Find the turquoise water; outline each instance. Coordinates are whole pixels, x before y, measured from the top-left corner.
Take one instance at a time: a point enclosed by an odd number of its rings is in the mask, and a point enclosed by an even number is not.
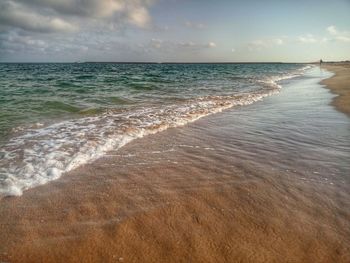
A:
[[[64,173],[102,156],[108,151],[119,148],[132,140],[173,127],[181,126],[207,115],[219,112],[228,108],[250,104],[279,92],[281,80],[301,76],[309,66],[298,64],[124,64],[102,63],[84,63],[80,64],[0,64],[0,195],[20,195],[24,190],[58,178]]]

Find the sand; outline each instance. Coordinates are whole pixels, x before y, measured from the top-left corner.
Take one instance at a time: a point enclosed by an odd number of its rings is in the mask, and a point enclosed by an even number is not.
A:
[[[347,196],[336,196],[332,190],[304,182],[295,182],[278,173],[265,174],[255,168],[227,169],[212,167],[203,168],[205,159],[198,158],[197,163],[180,167],[172,161],[185,163],[187,154],[200,156],[202,150],[191,149],[184,152],[166,156],[172,162],[147,167],[134,165],[125,169],[125,158],[111,157],[80,169],[59,181],[28,191],[20,198],[7,198],[0,207],[2,230],[0,256],[2,261],[15,262],[282,262],[350,262],[349,246],[350,242],[349,214],[340,203],[333,204],[334,200],[346,200]],[[156,150],[160,146],[154,141],[162,141],[165,136],[171,136],[176,131],[169,131],[136,143],[132,143],[116,154],[121,156],[138,152],[145,147]],[[138,158],[146,160],[150,158],[141,154]]]
[[[342,262],[350,262],[350,183],[347,177],[320,180],[318,172],[310,172],[305,180],[305,173],[280,169],[267,169],[268,165],[256,162],[256,144],[251,145],[252,149],[242,147],[242,156],[231,151],[229,137],[232,132],[224,125],[235,120],[228,112],[202,119],[195,123],[182,128],[171,129],[133,141],[118,151],[111,152],[104,158],[76,170],[54,182],[26,191],[20,198],[7,198],[0,200],[0,262],[139,262]],[[243,109],[241,114],[249,110],[253,116],[262,109],[256,104]],[[242,161],[243,151],[248,151],[247,156],[252,156]],[[241,147],[238,140],[231,148]],[[214,149],[214,145],[221,145],[220,149]],[[224,137],[218,136],[222,130]],[[259,133],[252,138],[259,138]]]
[[[336,74],[331,78],[325,80],[321,83],[324,84],[334,93],[339,96],[335,97],[332,103],[338,110],[350,116],[350,63],[323,63],[322,67]]]

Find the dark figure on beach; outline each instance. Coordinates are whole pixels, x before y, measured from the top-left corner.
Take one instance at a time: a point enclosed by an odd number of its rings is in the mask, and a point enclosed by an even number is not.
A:
[[[321,58],[319,62],[320,64],[321,66],[323,62]]]

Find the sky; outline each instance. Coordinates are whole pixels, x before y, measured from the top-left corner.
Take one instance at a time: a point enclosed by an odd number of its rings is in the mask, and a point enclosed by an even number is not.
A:
[[[350,0],[245,0],[241,1],[231,0],[0,0],[0,62],[65,62],[88,61],[131,62],[310,62],[320,60],[350,60]]]

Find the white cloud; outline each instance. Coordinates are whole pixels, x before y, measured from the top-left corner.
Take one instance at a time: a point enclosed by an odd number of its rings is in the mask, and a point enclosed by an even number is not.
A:
[[[305,35],[298,37],[298,41],[302,43],[315,43],[319,41],[311,34],[306,34],[308,35]]]
[[[314,43],[324,43],[332,41],[346,42],[350,42],[350,32],[346,31],[340,31],[333,25],[326,28],[328,35],[327,37],[315,37],[314,35],[310,34],[303,35],[298,37],[297,40],[298,42],[303,43],[311,44]]]
[[[326,43],[332,41],[346,42],[350,42],[350,32],[346,31],[340,31],[334,26],[330,26],[326,28],[328,36],[324,37],[317,37],[312,34],[308,34],[297,36],[299,37],[294,38],[294,41],[304,44],[313,44],[317,43],[321,44]],[[287,36],[283,36],[278,38],[270,38],[260,39],[249,42],[247,46],[250,51],[256,51],[274,47],[274,46],[278,46],[283,45],[287,43],[293,39],[293,38]]]
[[[294,39],[294,41],[304,44],[316,44],[314,43],[323,44],[332,41],[346,42],[350,42],[350,32],[346,31],[340,31],[333,25],[326,28],[328,36],[324,37],[317,37],[312,34],[301,35],[295,38],[287,37],[289,36],[284,36],[277,38],[272,38],[260,39],[252,41],[248,43],[248,49],[252,51],[256,50],[260,50],[276,46],[283,45]]]
[[[325,29],[329,32],[327,33],[330,33],[332,35],[336,35],[337,33],[336,27],[334,26],[330,26]]]
[[[350,42],[350,36],[338,36],[337,35],[336,40],[344,42]]]
[[[212,42],[209,42],[208,45],[208,47],[213,48],[215,48],[217,46],[216,43]]]
[[[333,40],[344,42],[350,42],[350,32],[346,31],[340,31],[333,25],[326,28],[327,32],[331,35]]]

